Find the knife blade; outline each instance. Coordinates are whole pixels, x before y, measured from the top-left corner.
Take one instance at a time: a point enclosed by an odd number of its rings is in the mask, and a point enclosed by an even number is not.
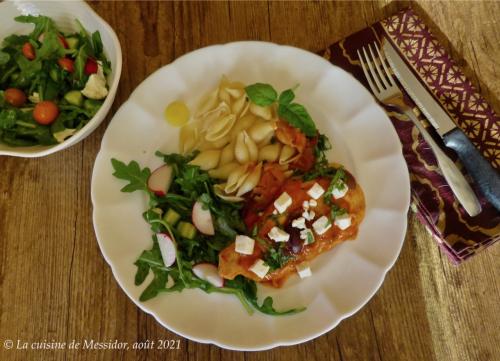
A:
[[[467,137],[456,125],[450,117],[417,78],[388,40],[383,45],[384,52],[396,76],[407,93],[443,139],[444,145],[455,151],[469,173],[477,184],[484,195],[497,210],[500,211],[500,175],[480,153]]]

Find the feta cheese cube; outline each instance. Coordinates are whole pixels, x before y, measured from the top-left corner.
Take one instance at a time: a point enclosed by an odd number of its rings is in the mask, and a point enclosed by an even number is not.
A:
[[[307,191],[308,195],[312,197],[314,200],[318,199],[323,195],[325,191],[318,183],[314,183],[314,185]]]
[[[306,245],[314,243],[315,239],[314,240],[314,236],[311,230],[306,228],[307,229],[301,230],[300,234],[300,238],[303,240]]]
[[[308,263],[306,262],[304,262],[296,266],[296,269],[298,274],[301,279],[308,277],[310,277],[312,274],[311,270]]]
[[[254,247],[255,243],[254,239],[244,235],[237,235],[235,241],[235,251],[241,254],[249,255],[253,254]]]
[[[315,232],[319,235],[321,235],[325,233],[332,225],[330,221],[326,216],[321,216],[323,217],[318,218],[312,225]]]
[[[333,189],[332,194],[335,199],[338,199],[344,197],[348,191],[348,187],[346,183],[342,181],[339,181],[338,185]]]
[[[261,278],[265,277],[268,272],[270,268],[262,259],[258,259],[249,269],[251,271],[256,274],[259,278]]]
[[[340,215],[336,217],[335,216],[334,224],[342,230],[344,230],[351,226],[351,217],[348,213]]]
[[[277,215],[278,213],[278,212],[275,208],[272,213],[273,215]]]
[[[311,210],[312,211],[304,211],[302,214],[302,215],[305,219],[311,221],[309,220],[313,220],[315,216],[315,212]]]
[[[306,200],[306,202],[305,200],[302,204],[302,208],[305,210],[308,210],[310,206],[310,202]]]
[[[286,242],[289,240],[290,236],[288,233],[279,228],[275,226],[270,231],[269,230],[268,237],[276,242]]]
[[[288,194],[287,192],[283,192],[274,202],[274,206],[276,209],[280,214],[285,212],[288,207],[292,204],[292,199]]]
[[[317,201],[313,199],[312,198],[309,202],[309,206],[312,207],[316,207],[317,205]]]
[[[81,93],[85,96],[90,99],[94,99],[98,100],[103,99],[108,95],[108,90],[106,87],[106,79],[98,74],[91,74]]]
[[[304,217],[300,217],[292,221],[292,227],[300,229],[305,229],[306,227],[305,223],[305,219]]]

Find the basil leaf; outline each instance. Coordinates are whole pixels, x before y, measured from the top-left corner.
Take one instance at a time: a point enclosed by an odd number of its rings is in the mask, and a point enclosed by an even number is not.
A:
[[[317,135],[317,130],[315,125],[311,117],[305,108],[301,105],[296,103],[290,104],[280,104],[278,108],[278,115],[284,120],[294,127],[299,129],[307,136],[311,137]]]
[[[249,99],[255,104],[261,106],[268,106],[272,104],[276,101],[278,96],[276,91],[271,85],[267,84],[260,83],[256,83],[245,88],[246,93]]]
[[[290,104],[293,100],[295,97],[295,95],[292,89],[287,89],[280,94],[278,101],[281,104]]]

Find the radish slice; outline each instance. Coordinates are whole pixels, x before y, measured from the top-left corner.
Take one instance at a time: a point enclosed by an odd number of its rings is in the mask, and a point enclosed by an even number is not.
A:
[[[224,287],[224,279],[219,275],[217,267],[215,265],[208,263],[200,263],[193,266],[193,272],[197,277],[210,283],[216,287]]]
[[[164,233],[158,233],[156,235],[162,257],[165,267],[170,267],[175,263],[176,259],[176,245],[174,241],[170,237],[170,236]]]
[[[169,188],[172,181],[172,168],[168,165],[163,165],[152,172],[148,179],[147,186],[148,184],[148,188],[158,196],[164,196],[167,192]]]
[[[197,200],[194,205],[192,212],[192,220],[195,227],[202,233],[208,235],[214,235],[215,233],[214,227],[211,214],[209,209],[203,209],[203,204]]]

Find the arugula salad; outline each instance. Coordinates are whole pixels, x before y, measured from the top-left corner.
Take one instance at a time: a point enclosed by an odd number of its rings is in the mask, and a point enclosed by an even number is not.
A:
[[[167,165],[155,171],[162,179],[160,183],[170,178],[170,174],[165,174],[165,170],[172,169],[172,180],[167,193],[151,190],[157,186],[149,168],[141,168],[134,160],[127,164],[112,158],[115,177],[129,182],[122,188],[122,192],[144,191],[149,197],[149,209],[143,213],[144,220],[150,224],[152,232],[153,248],[143,251],[135,263],[137,270],[134,283],[141,286],[150,272],[155,276],[139,297],[141,302],[147,301],[161,293],[176,292],[191,288],[198,288],[208,293],[216,292],[236,295],[250,315],[256,310],[271,315],[284,315],[302,312],[305,308],[298,308],[281,311],[274,309],[272,298],[268,297],[262,303],[258,303],[256,282],[241,276],[237,277],[233,280],[222,280],[217,274],[217,269],[210,266],[218,263],[219,252],[233,242],[236,235],[248,232],[240,214],[242,205],[225,201],[214,194],[213,187],[218,182],[197,166],[190,164],[196,153],[187,156],[157,152],[157,156],[162,157]],[[204,230],[207,234],[200,232],[193,223],[192,218],[196,208],[202,215],[209,211],[213,218],[213,230]]]
[[[44,16],[28,16],[15,17],[16,22],[34,24],[34,30],[26,35],[13,34],[4,38],[0,52],[0,141],[12,146],[50,145],[60,143],[82,128],[94,116],[101,106],[108,93],[106,77],[111,71],[111,65],[105,56],[99,31],[89,34],[79,21],[75,20],[79,30],[72,33],[63,33],[51,18]]]
[[[343,241],[355,238],[364,213],[363,193],[350,173],[341,166],[329,165],[325,152],[331,148],[328,138],[319,132],[305,107],[295,102],[295,89],[287,89],[280,94],[269,84],[258,83],[247,86],[223,77],[218,87],[204,97],[193,117],[180,128],[179,153],[155,153],[165,161],[163,165],[153,171],[133,161],[127,164],[116,159],[111,160],[115,177],[128,182],[120,191],[125,192],[144,191],[149,199],[149,207],[142,215],[152,230],[152,248],[142,252],[136,262],[135,285],[140,286],[149,275],[151,280],[140,296],[143,302],[162,294],[196,287],[208,293],[224,293],[236,296],[250,314],[256,310],[269,315],[288,315],[303,311],[305,307],[282,310],[275,309],[272,297],[267,297],[261,303],[257,297],[257,282],[280,288],[289,276],[296,274],[301,278],[311,277],[309,261]],[[166,108],[166,117],[176,117],[176,108],[182,116],[170,123],[182,125],[179,119],[186,118],[187,107],[176,100]]]

